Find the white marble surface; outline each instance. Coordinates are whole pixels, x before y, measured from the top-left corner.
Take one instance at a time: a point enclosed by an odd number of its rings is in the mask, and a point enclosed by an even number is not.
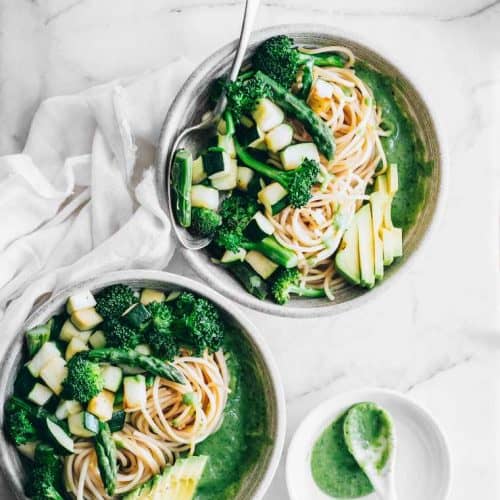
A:
[[[352,0],[349,4],[327,0],[265,0],[258,18],[258,27],[281,23],[318,22],[359,34],[390,51],[408,73],[418,75],[427,93],[437,103],[450,151],[450,173],[447,210],[442,225],[422,257],[386,294],[359,310],[335,318],[310,321],[277,319],[247,311],[265,334],[281,369],[287,397],[289,423],[287,441],[305,414],[320,401],[340,391],[374,385],[401,390],[427,406],[439,420],[451,443],[454,471],[450,500],[492,500],[500,498],[499,466],[500,326],[498,303],[498,159],[492,155],[500,136],[500,1],[485,0],[378,0]],[[196,62],[237,35],[242,2],[226,0],[0,0],[0,154],[20,152],[34,111],[41,100],[53,95],[78,91],[94,84],[158,67],[182,54]],[[287,499],[283,462],[266,499]],[[179,257],[169,266],[172,271],[191,274]],[[12,498],[4,485],[0,485],[1,498]]]

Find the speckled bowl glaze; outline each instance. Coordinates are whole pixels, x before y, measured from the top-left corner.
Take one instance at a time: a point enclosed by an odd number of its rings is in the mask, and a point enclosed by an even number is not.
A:
[[[271,444],[263,450],[259,460],[244,478],[239,491],[235,499],[240,500],[260,499],[268,488],[276,470],[282,453],[286,428],[286,414],[284,394],[279,373],[270,351],[256,328],[234,304],[210,288],[190,279],[173,274],[158,271],[130,270],[110,273],[78,284],[62,291],[43,304],[33,312],[6,351],[1,364],[0,399],[0,423],[3,427],[3,413],[4,403],[11,393],[14,381],[21,364],[24,334],[25,330],[45,322],[64,307],[67,297],[81,290],[88,289],[96,292],[107,286],[118,283],[125,283],[134,288],[148,287],[166,290],[188,290],[206,298],[218,306],[223,313],[226,320],[240,330],[248,344],[257,367],[261,375],[267,404],[268,414],[267,427]],[[11,487],[13,498],[25,499],[22,486],[25,478],[25,472],[15,447],[8,443],[1,432],[0,445],[1,469]]]
[[[404,103],[407,111],[416,125],[416,132],[423,144],[427,160],[432,162],[433,168],[428,180],[425,203],[414,226],[404,233],[404,256],[384,271],[385,277],[374,289],[368,290],[343,283],[334,290],[336,300],[295,298],[285,306],[280,306],[268,301],[261,301],[250,294],[225,270],[212,262],[206,252],[182,250],[186,259],[204,281],[223,294],[241,304],[259,311],[281,316],[310,318],[341,313],[358,306],[373,298],[395,281],[396,276],[401,276],[415,256],[421,252],[422,244],[427,240],[438,219],[443,205],[445,180],[445,158],[442,136],[438,132],[436,117],[432,115],[433,106],[427,105],[416,85],[414,76],[410,79],[398,69],[401,65],[393,63],[378,50],[373,50],[371,43],[359,42],[359,37],[341,33],[332,27],[313,25],[281,25],[255,32],[248,51],[249,58],[256,46],[266,39],[279,34],[286,34],[302,45],[313,46],[343,45],[351,49],[358,58],[382,73],[392,77],[395,84],[395,89]],[[228,72],[237,42],[232,42],[208,57],[190,76],[176,97],[167,115],[160,138],[156,159],[158,192],[164,209],[168,210],[166,191],[166,167],[174,140],[184,128],[200,121],[202,114],[210,108],[207,102],[209,82]]]

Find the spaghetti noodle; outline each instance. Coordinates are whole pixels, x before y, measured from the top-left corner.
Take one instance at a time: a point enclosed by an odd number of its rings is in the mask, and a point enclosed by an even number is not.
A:
[[[229,376],[224,354],[221,350],[210,355],[207,351],[201,358],[192,356],[184,350],[173,363],[186,379],[186,384],[180,384],[156,377],[152,385],[148,390],[145,408],[128,413],[127,422],[122,430],[113,434],[118,450],[118,474],[115,494],[121,495],[135,488],[163,470],[166,465],[173,464],[181,453],[193,454],[196,445],[217,430],[221,423],[229,389]],[[81,439],[75,445],[75,453],[65,459],[65,478],[68,490],[79,500],[90,498],[100,500],[111,498],[105,491],[100,474],[93,442],[88,439]]]
[[[340,244],[343,233],[365,196],[366,187],[376,174],[383,173],[387,167],[387,160],[379,138],[389,134],[381,128],[381,110],[376,106],[371,90],[356,74],[353,68],[355,57],[348,48],[335,46],[300,50],[305,53],[314,54],[333,52],[344,54],[348,60],[344,68],[313,66],[313,80],[320,78],[332,86],[332,96],[326,109],[318,113],[330,128],[336,144],[335,158],[329,162],[322,156],[321,163],[323,182],[313,187],[312,197],[305,207],[295,208],[289,206],[274,216],[268,211],[266,215],[275,228],[275,237],[284,246],[297,254],[303,283],[314,288],[322,288],[330,299],[334,299],[332,290],[335,276],[335,267],[332,257]],[[311,138],[298,121],[290,120],[294,130],[294,139],[299,142],[310,142]]]

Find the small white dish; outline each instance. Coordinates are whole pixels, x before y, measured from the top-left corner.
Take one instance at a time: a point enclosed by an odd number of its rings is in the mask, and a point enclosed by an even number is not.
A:
[[[435,419],[425,410],[411,399],[397,392],[381,389],[367,389],[340,394],[324,402],[309,413],[295,432],[287,452],[286,471],[287,487],[291,500],[324,500],[332,498],[321,491],[313,479],[310,464],[313,445],[327,426],[334,421],[353,404],[360,402],[374,402],[388,411],[393,418],[397,443],[395,469],[394,473],[398,498],[402,500],[445,500],[448,496],[451,479],[451,462],[449,449],[446,440]],[[374,493],[361,498],[367,500],[377,500],[378,496]]]

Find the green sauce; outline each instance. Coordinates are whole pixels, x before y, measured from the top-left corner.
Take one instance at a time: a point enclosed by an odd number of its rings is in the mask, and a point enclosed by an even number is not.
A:
[[[372,402],[354,404],[324,431],[314,445],[311,458],[311,470],[314,479],[319,488],[329,495],[336,498],[358,498],[366,495],[374,491],[371,483],[364,470],[371,474],[378,475],[387,464],[393,450],[393,428],[392,421],[387,412]]]
[[[227,336],[224,348],[225,352],[229,353],[228,366],[231,378],[231,392],[224,413],[223,423],[219,430],[196,447],[196,455],[207,455],[209,459],[197,490],[196,500],[224,500],[234,498],[239,489],[244,476],[260,458],[270,442],[267,432],[267,419],[266,404],[261,377],[250,355],[250,348],[237,330],[233,330]]]
[[[313,447],[311,459],[311,467],[313,478],[320,489],[325,493],[333,497],[348,498],[357,498],[368,494],[374,491],[369,480],[350,453],[344,440],[344,423],[347,413],[345,412],[323,432]]]
[[[356,63],[355,68],[356,74],[372,89],[377,105],[381,107],[382,111],[383,126],[393,131],[392,135],[381,140],[388,162],[397,164],[398,169],[399,187],[392,204],[392,218],[395,226],[407,230],[413,225],[425,200],[426,190],[428,177],[432,169],[432,165],[424,160],[424,148],[415,132],[414,125],[404,110],[404,105],[400,100],[396,91],[397,81],[374,70],[362,63]]]

